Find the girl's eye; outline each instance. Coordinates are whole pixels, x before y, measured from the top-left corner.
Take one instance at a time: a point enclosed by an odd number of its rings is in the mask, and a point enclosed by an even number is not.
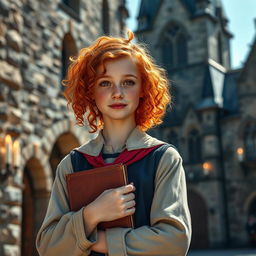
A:
[[[124,86],[131,86],[135,85],[135,82],[132,80],[125,80],[123,83]]]
[[[102,87],[106,87],[111,86],[111,82],[109,81],[102,81],[98,84]]]

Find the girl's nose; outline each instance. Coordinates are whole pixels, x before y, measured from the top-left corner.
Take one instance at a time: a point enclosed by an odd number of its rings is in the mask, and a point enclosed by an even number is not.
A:
[[[122,86],[116,85],[113,87],[113,91],[112,98],[123,98],[123,91],[121,87]]]

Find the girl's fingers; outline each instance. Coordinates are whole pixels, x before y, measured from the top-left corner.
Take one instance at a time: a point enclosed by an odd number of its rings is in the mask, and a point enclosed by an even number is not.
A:
[[[135,200],[132,200],[126,203],[125,204],[126,209],[133,208],[134,207],[136,203],[135,204]]]
[[[125,216],[131,215],[135,213],[135,208],[134,207],[126,209]]]
[[[130,184],[119,188],[117,189],[119,190],[121,194],[127,194],[135,190],[135,189],[134,185]]]
[[[133,200],[135,197],[134,193],[128,193],[130,194],[126,194],[122,196],[122,200],[125,202],[127,202]]]

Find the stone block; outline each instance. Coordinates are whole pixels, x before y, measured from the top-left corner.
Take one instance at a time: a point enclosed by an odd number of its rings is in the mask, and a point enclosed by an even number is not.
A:
[[[12,109],[10,112],[8,119],[10,123],[15,124],[19,124],[21,120],[22,116],[22,114],[21,110],[17,109]]]
[[[7,51],[7,55],[6,58],[7,62],[15,67],[19,67],[20,66],[21,58],[19,53],[9,48]]]
[[[26,121],[23,121],[22,124],[23,131],[28,134],[29,134],[33,133],[34,129],[34,128],[33,124],[30,123]]]
[[[2,256],[20,256],[20,249],[18,245],[14,245],[6,244],[3,247],[4,255]]]
[[[6,84],[12,88],[16,89],[20,89],[22,86],[22,79],[21,75],[20,70],[4,61],[0,61],[0,82],[2,82]]]
[[[9,12],[10,5],[9,5],[8,1],[4,0],[1,0],[0,3],[0,14],[2,17],[7,16],[8,16]]]
[[[9,212],[9,206],[3,204],[3,200],[0,200],[1,201],[0,210],[0,223],[2,223],[6,222],[7,218],[8,220]]]
[[[5,60],[7,55],[7,50],[2,46],[0,46],[1,47],[0,50],[0,59]]]
[[[40,124],[36,124],[35,127],[35,134],[42,138],[44,135],[44,133],[45,129],[40,125],[42,124],[38,125]]]
[[[9,108],[7,104],[5,103],[1,103],[0,106],[0,120],[4,120],[6,121],[8,117],[9,112]]]
[[[42,57],[42,63],[44,67],[52,67],[53,65],[53,59],[51,58],[52,57],[46,54],[45,53]]]
[[[20,204],[22,201],[22,191],[18,188],[13,187],[11,186],[7,186],[5,190],[4,191],[4,198],[5,204],[9,205],[13,205]]]
[[[15,207],[11,207],[9,211],[9,219],[10,219],[9,223],[16,224],[21,224],[22,215],[21,211],[21,207],[17,206],[13,206]]]
[[[13,48],[14,49],[19,52],[21,50],[22,46],[22,40],[21,36],[18,32],[14,30],[9,30],[11,31],[7,31],[6,36],[6,38],[8,46]]]
[[[44,84],[45,82],[45,76],[41,73],[35,72],[33,75],[33,81],[37,83],[38,84]]]
[[[39,102],[40,101],[39,96],[38,96],[34,94],[29,94],[28,99],[28,101],[29,103],[37,105]]]
[[[20,14],[22,13],[18,11],[20,10],[15,10],[10,16],[10,21],[12,25],[13,28],[20,32],[21,32],[24,24],[23,20],[23,16]],[[18,2],[17,0],[16,3]]]

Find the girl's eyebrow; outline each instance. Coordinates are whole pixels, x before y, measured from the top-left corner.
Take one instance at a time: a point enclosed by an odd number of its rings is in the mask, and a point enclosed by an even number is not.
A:
[[[122,76],[125,77],[133,77],[137,79],[139,78],[135,75],[133,74],[126,74]],[[98,77],[98,79],[105,78],[110,78],[113,76],[107,75],[102,75]]]

